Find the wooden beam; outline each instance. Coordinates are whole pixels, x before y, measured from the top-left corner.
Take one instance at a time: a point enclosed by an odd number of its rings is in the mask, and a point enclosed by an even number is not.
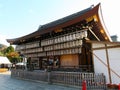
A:
[[[109,82],[112,83],[111,74],[110,66],[108,53],[107,44],[105,44],[106,57],[107,61],[108,72],[109,78]]]
[[[99,41],[101,40],[96,36],[96,34],[91,30],[90,26],[88,29],[95,38]]]

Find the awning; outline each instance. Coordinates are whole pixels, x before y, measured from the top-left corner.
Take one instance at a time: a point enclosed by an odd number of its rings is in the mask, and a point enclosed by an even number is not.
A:
[[[11,64],[11,63],[8,59],[7,57],[0,57],[0,64]]]

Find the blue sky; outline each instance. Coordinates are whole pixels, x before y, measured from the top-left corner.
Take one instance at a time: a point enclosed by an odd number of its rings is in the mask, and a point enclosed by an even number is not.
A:
[[[66,16],[77,12],[89,7],[94,4],[94,5],[98,5],[96,4],[101,3],[102,12],[104,20],[106,26],[108,31],[109,31],[110,35],[118,35],[118,37],[120,36],[120,32],[119,28],[120,24],[118,21],[120,21],[120,15],[119,10],[120,6],[118,1],[114,2],[114,0],[109,1],[107,0],[0,0],[0,33],[1,37],[3,35],[7,38],[15,38],[23,36],[33,32],[37,30],[39,26],[61,18]]]

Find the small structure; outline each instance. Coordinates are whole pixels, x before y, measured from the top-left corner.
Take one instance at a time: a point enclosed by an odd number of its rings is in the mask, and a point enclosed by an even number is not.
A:
[[[7,57],[1,57],[0,55],[0,72],[3,72],[9,70],[12,64],[11,63],[8,59]]]
[[[118,40],[117,41],[118,37],[117,35],[112,35],[114,36],[111,36],[113,42],[117,42]]]
[[[8,67],[10,64],[11,66],[11,63],[8,59],[7,57],[0,57],[0,66],[1,68]]]

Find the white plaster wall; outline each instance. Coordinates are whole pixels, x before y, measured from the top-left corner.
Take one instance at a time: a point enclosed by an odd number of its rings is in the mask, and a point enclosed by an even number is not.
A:
[[[112,48],[108,50],[109,56],[110,66],[112,70],[113,68],[113,72],[114,70],[116,74],[117,73],[120,77],[120,48]],[[111,73],[112,79],[112,83],[116,83],[119,84],[120,82],[120,78],[116,76],[112,71]]]
[[[106,76],[106,82],[109,83],[109,77],[108,77],[108,68],[102,63],[103,61],[105,64],[107,64],[106,53],[105,50],[94,50],[94,52],[93,52],[95,55],[93,55],[93,58],[94,58],[94,70],[95,70],[95,73],[104,73],[105,76]],[[97,57],[99,57],[99,59]],[[102,60],[102,62],[100,60]],[[95,55],[97,55],[95,56]],[[96,57],[96,56],[98,56]],[[99,60],[99,59],[101,59]]]
[[[105,49],[100,49],[102,50],[95,50],[92,52],[96,55],[93,55],[94,61],[94,67],[95,73],[105,73],[103,74],[107,77],[106,78],[107,83],[110,83],[109,80],[108,68],[102,63],[99,61],[102,60],[106,65],[107,63],[107,61]],[[120,74],[120,48],[110,48],[112,49],[108,49],[108,54],[109,58],[110,68],[115,71],[119,76]],[[112,83],[115,84],[119,84],[120,82],[120,78],[117,76],[111,71],[111,75]],[[100,58],[100,60],[97,58],[96,57],[96,56]]]

